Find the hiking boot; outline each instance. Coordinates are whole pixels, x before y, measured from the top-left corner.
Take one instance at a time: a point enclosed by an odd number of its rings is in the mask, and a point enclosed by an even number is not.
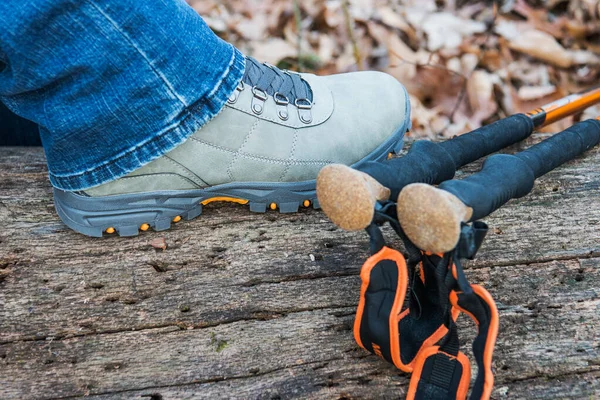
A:
[[[191,219],[201,214],[203,206],[215,201],[228,201],[249,205],[251,211],[264,212],[269,208],[285,213],[297,211],[300,206],[318,208],[315,189],[315,178],[323,166],[333,163],[358,166],[367,161],[380,160],[401,149],[403,136],[410,126],[410,107],[406,90],[395,78],[381,72],[358,72],[321,77],[310,74],[291,73],[247,57],[245,75],[221,112],[177,148],[122,178],[81,192],[54,191],[56,209],[62,220],[71,228],[86,235],[100,237],[105,233],[132,236],[151,228],[158,231],[169,229],[172,222]]]

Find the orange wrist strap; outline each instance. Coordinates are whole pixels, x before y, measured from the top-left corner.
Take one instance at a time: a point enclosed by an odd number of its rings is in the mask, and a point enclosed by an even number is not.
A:
[[[354,326],[354,338],[361,347],[393,364],[402,371],[413,374],[407,399],[466,399],[471,377],[470,364],[466,356],[459,349],[457,328],[455,322],[461,312],[470,316],[478,326],[479,333],[473,344],[473,353],[478,366],[478,374],[469,399],[489,399],[493,385],[493,375],[491,363],[498,327],[498,315],[494,301],[486,290],[477,285],[469,285],[459,261],[462,255],[468,258],[474,256],[485,235],[486,227],[480,224],[465,228],[458,248],[451,253],[440,256],[424,254],[417,249],[406,238],[398,225],[392,225],[404,241],[409,255],[408,262],[401,253],[385,245],[381,231],[374,224],[367,229],[371,237],[372,256],[366,261],[361,270],[361,293]]]

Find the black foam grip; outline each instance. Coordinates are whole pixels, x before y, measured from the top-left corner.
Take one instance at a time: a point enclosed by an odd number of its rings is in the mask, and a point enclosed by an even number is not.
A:
[[[371,176],[384,186],[390,189],[392,193],[390,198],[396,199],[402,189],[409,184],[419,182],[431,184],[435,184],[453,178],[456,170],[459,166],[455,164],[451,156],[439,144],[428,141],[416,141],[405,156],[384,161],[385,162],[367,162],[357,169]]]
[[[499,154],[490,157],[485,161],[481,171],[462,180],[453,180],[444,182],[438,187],[455,195],[466,205],[474,209],[471,220],[480,219],[488,215],[511,199],[521,197],[530,192],[533,187],[535,176],[529,167],[518,156]]]
[[[454,177],[455,171],[459,168],[478,159],[524,139],[532,133],[534,128],[532,120],[524,114],[517,114],[442,143],[434,143],[427,141],[418,141],[414,143],[405,157],[395,158],[381,162],[367,162],[357,169],[370,175],[383,185],[391,190],[391,198],[395,199],[403,188],[409,184],[416,183],[438,184]]]
[[[534,129],[534,124],[531,118],[524,114],[516,114],[480,128],[471,132],[441,143],[439,145],[451,155],[457,167],[461,167],[483,157],[498,151],[508,146],[523,140],[531,135]]]
[[[577,124],[570,128],[544,141],[517,155],[508,155],[500,154],[489,157],[485,162],[481,171],[462,180],[453,180],[444,182],[438,187],[453,194],[466,205],[473,209],[472,221],[485,217],[513,198],[518,198],[524,196],[530,192],[536,178],[574,158],[600,142],[600,121],[588,120]]]
[[[579,123],[552,137],[516,155],[526,163],[532,170],[537,178],[541,176],[583,153],[596,145],[600,142],[600,120],[591,119]]]

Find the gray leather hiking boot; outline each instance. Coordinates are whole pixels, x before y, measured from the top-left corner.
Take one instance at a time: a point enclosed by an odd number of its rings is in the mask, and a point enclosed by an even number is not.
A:
[[[122,236],[132,236],[151,228],[158,231],[168,229],[172,222],[193,218],[201,214],[203,205],[216,201],[230,201],[249,205],[251,211],[265,212],[268,208],[282,212],[296,212],[300,206],[318,208],[315,190],[315,179],[320,169],[327,164],[338,163],[355,166],[367,161],[380,160],[401,149],[403,136],[410,126],[410,106],[405,88],[391,76],[377,72],[360,72],[321,77],[310,74],[299,74],[283,71],[247,58],[245,76],[220,113],[177,148],[122,178],[79,193],[54,190],[56,209],[62,220],[75,231],[91,236],[116,233]]]

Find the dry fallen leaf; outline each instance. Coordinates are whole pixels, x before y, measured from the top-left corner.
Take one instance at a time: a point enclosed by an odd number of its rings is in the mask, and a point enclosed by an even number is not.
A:
[[[377,10],[377,14],[381,19],[384,24],[390,27],[399,29],[406,33],[410,32],[412,29],[411,27],[401,15],[387,6],[383,6]]]
[[[560,97],[596,84],[600,79],[600,3],[596,0],[550,0],[544,1],[512,0],[493,10],[483,2],[469,2],[426,0],[405,0],[398,2],[383,0],[306,0],[293,2],[288,0],[187,0],[218,35],[234,44],[245,53],[274,65],[284,65],[291,69],[301,67],[306,72],[329,74],[365,69],[381,70],[391,74],[403,83],[411,95],[413,128],[411,135],[433,137],[441,133],[445,136],[460,134],[484,123],[517,112],[527,111]],[[573,120],[567,119],[548,129],[559,129]],[[345,3],[348,7],[350,21],[344,11]],[[355,27],[352,36],[348,30],[349,26]]]
[[[524,86],[518,89],[518,96],[520,100],[527,101],[535,100],[541,98],[548,96],[556,92],[557,88],[553,85],[549,85],[545,86]]]
[[[409,20],[413,26],[418,26],[427,34],[427,49],[430,51],[436,51],[444,48],[449,49],[457,48],[461,44],[464,37],[484,32],[487,29],[484,23],[472,20],[462,19],[455,15],[449,12],[429,13],[414,10],[407,15]]]
[[[534,30],[527,30],[509,42],[510,49],[524,53],[530,56],[557,66],[563,68],[568,68],[574,65],[585,64],[596,64],[600,63],[600,59],[594,53],[578,50],[567,50],[551,35],[545,32]]]
[[[276,65],[280,61],[286,58],[297,56],[298,51],[297,47],[282,39],[277,38],[273,38],[265,41],[257,42],[253,44],[252,56],[261,61]]]
[[[472,115],[469,119],[471,123],[471,128],[475,129],[481,126],[483,121],[488,119],[497,111],[498,107],[497,103],[494,97],[494,76],[491,74],[483,70],[475,70],[467,82],[467,93]]]

